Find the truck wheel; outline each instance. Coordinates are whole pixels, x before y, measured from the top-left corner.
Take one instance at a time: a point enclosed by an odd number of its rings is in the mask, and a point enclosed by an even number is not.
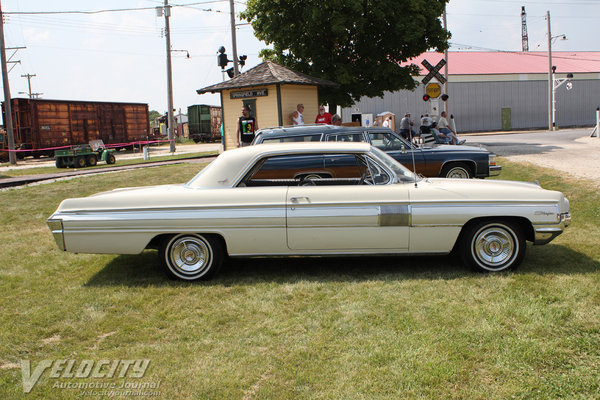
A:
[[[525,255],[526,244],[522,231],[518,226],[511,223],[499,220],[495,221],[488,220],[473,225],[467,228],[461,238],[460,247],[460,254],[464,264],[482,272],[498,272],[515,268],[521,263]]]
[[[116,160],[114,154],[110,153],[107,156],[107,161],[106,159],[107,164],[115,164]]]
[[[79,156],[75,158],[75,167],[78,168],[84,168],[86,165],[86,160],[83,156]]]
[[[464,163],[453,163],[447,165],[443,168],[440,176],[447,178],[464,179],[468,179],[472,178],[473,174],[470,167]]]
[[[211,236],[195,234],[181,234],[173,236],[167,237],[162,241],[159,252],[159,256],[166,272],[169,277],[179,279],[190,281],[202,279],[207,280],[213,277],[217,272],[222,264],[224,251],[220,241]]]
[[[56,158],[55,163],[56,167],[59,168],[65,168],[66,166],[64,161],[63,158]]]
[[[87,158],[87,165],[90,166],[96,166],[97,164],[97,156],[95,155],[89,155]]]

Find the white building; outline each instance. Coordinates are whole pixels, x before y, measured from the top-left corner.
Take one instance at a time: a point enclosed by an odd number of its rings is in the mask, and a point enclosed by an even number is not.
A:
[[[477,131],[493,131],[523,129],[548,129],[548,75],[549,65],[547,52],[448,52],[448,110],[455,118],[457,129],[462,132]],[[571,91],[564,84],[556,89],[556,122],[559,127],[576,126],[590,126],[595,124],[596,108],[600,107],[600,52],[553,52],[552,63],[556,68],[555,78],[565,78],[568,72],[574,74]],[[386,92],[382,98],[362,98],[353,106],[342,110],[343,122],[351,121],[352,114],[362,113],[375,114],[389,110],[399,118],[409,111],[417,121],[420,115],[431,111],[432,103],[423,101],[426,86],[420,85],[413,91]],[[410,62],[422,67],[419,81],[429,72],[420,63],[425,59],[434,66],[444,57],[442,53],[427,52]],[[439,99],[440,110],[444,110],[444,103]],[[439,72],[444,75],[444,67]]]

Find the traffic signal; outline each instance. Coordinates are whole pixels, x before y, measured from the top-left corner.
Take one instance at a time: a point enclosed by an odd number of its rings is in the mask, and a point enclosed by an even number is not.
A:
[[[222,70],[223,69],[226,67],[229,62],[228,58],[227,60],[227,55],[226,53],[222,53],[218,55],[218,66],[220,66]]]
[[[441,100],[443,101],[447,101],[449,97],[447,94],[442,94],[441,96]]]
[[[245,64],[246,58],[247,60],[247,55],[243,55],[239,56],[239,65],[243,67]]]
[[[428,94],[424,94],[423,97],[423,101],[428,101],[430,100],[430,96]]]
[[[234,76],[234,71],[232,66],[231,68],[227,69],[226,72],[229,77],[229,78],[233,78]]]

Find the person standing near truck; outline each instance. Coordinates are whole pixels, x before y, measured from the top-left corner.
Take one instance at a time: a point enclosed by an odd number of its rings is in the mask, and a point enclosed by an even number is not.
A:
[[[237,147],[243,147],[247,146],[251,144],[255,136],[256,130],[258,129],[257,124],[256,118],[250,115],[250,110],[249,106],[245,105],[242,108],[242,116],[238,120],[237,135],[236,133],[237,141]]]

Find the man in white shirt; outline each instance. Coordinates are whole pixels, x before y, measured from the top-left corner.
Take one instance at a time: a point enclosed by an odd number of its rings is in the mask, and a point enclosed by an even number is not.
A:
[[[289,118],[292,122],[294,126],[295,125],[299,126],[304,125],[304,121],[303,114],[304,108],[303,104],[298,104],[297,106],[297,110],[289,114]]]
[[[459,140],[457,136],[455,131],[451,128],[446,118],[448,114],[444,111],[443,111],[440,118],[437,123],[437,127],[443,139],[444,138],[450,138],[453,145],[459,144],[463,144],[466,140]]]

